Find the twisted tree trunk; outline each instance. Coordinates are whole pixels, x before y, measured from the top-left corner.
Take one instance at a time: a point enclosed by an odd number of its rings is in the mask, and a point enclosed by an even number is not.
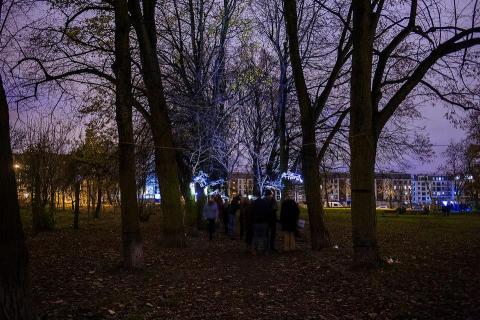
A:
[[[302,68],[298,35],[297,22],[297,13],[296,2],[293,0],[285,1],[284,13],[289,44],[290,58],[297,95],[300,110],[302,133],[302,171],[304,179],[304,186],[308,208],[308,212],[311,234],[311,245],[313,250],[317,250],[330,246],[330,238],[324,222],[324,212],[321,199],[321,180],[319,168],[319,161],[317,157],[315,127],[317,119],[309,94]]]
[[[167,247],[184,247],[186,243],[183,221],[184,214],[181,199],[178,164],[177,162],[172,129],[168,113],[168,108],[165,97],[162,80],[162,75],[157,54],[157,34],[155,20],[156,1],[148,0],[142,1],[142,7],[138,0],[131,0],[128,5],[139,44],[143,80],[145,84],[147,98],[151,112],[149,121],[155,146],[155,168],[160,186],[162,217],[161,244]]]
[[[132,101],[130,40],[129,42],[130,26],[127,3],[125,0],[116,0],[114,4],[115,10],[115,63],[114,68],[116,79],[116,118],[119,140],[119,171],[121,198],[121,204],[123,259],[124,267],[131,269],[139,269],[144,267],[143,244],[140,232],[136,186],[135,152],[132,117]]]
[[[28,320],[33,319],[33,314],[31,304],[29,264],[28,253],[21,221],[20,216],[15,175],[13,167],[13,161],[10,140],[8,106],[1,77],[0,78],[0,194],[0,201],[1,205],[0,212],[0,318],[7,320]]]
[[[302,161],[302,171],[304,179],[304,185],[306,198],[308,205],[308,212],[311,237],[311,244],[312,250],[318,250],[330,247],[330,237],[325,225],[324,216],[324,211],[321,199],[321,178],[317,160],[314,130],[305,130],[303,134]],[[308,129],[308,126],[303,126],[307,129]]]

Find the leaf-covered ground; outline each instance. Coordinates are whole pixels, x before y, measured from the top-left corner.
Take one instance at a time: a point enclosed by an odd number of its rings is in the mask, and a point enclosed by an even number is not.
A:
[[[350,233],[350,218],[348,214],[327,214],[327,222],[333,242],[338,247],[318,252],[309,251],[307,244],[301,243],[298,252],[253,256],[245,252],[244,242],[237,240],[231,240],[221,235],[210,244],[204,234],[189,240],[189,248],[169,250],[160,248],[156,241],[160,221],[155,215],[148,223],[142,224],[147,267],[143,272],[129,273],[119,267],[120,227],[118,215],[105,214],[101,220],[93,221],[82,215],[81,230],[74,232],[69,225],[71,217],[61,213],[56,231],[42,233],[33,238],[27,228],[30,253],[34,304],[39,315],[46,319],[309,319],[480,319],[480,216],[453,216],[449,217],[429,216],[378,216],[378,228],[383,257],[391,257],[394,262],[372,272],[353,271],[350,267],[351,246]]]

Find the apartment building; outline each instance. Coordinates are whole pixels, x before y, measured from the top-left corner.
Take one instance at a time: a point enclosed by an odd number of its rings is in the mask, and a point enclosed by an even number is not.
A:
[[[411,205],[413,200],[412,193],[412,178],[410,174],[391,172],[385,173],[377,173],[375,176],[375,195],[378,206],[385,205],[394,208],[409,205]]]
[[[253,195],[254,189],[254,178],[253,174],[240,172],[236,172],[231,174],[231,176],[228,182],[229,195],[232,197],[239,194],[243,196]]]
[[[453,182],[448,176],[434,175],[414,175],[413,184],[413,202],[420,205],[434,205],[438,206],[445,205],[450,202],[455,200],[455,191]]]

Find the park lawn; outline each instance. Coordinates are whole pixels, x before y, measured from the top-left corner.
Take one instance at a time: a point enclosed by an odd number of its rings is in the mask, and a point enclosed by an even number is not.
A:
[[[189,247],[184,249],[163,249],[157,243],[160,220],[157,215],[141,225],[145,246],[146,269],[142,272],[131,273],[119,268],[120,230],[119,214],[105,213],[100,220],[89,219],[84,211],[81,215],[79,232],[71,230],[72,212],[58,213],[56,230],[32,236],[28,212],[23,214],[30,252],[34,303],[39,314],[50,319],[323,319],[479,319],[480,307],[477,302],[480,291],[478,268],[480,264],[480,216],[416,216],[378,215],[378,235],[382,258],[391,258],[397,263],[387,264],[372,272],[352,270],[350,266],[351,253],[351,224],[350,213],[328,211],[325,218],[334,248],[312,253],[307,243],[300,242],[298,252],[253,256],[246,253],[242,241],[228,239],[221,234],[210,245],[202,232],[199,237],[189,237]]]
[[[324,208],[325,213],[330,214],[350,214],[351,210],[351,208],[350,207],[332,208],[328,208]],[[394,209],[376,209],[378,215],[379,214],[392,214],[396,212],[396,210]],[[304,219],[308,219],[308,215],[307,208],[303,206],[300,209],[300,217]]]

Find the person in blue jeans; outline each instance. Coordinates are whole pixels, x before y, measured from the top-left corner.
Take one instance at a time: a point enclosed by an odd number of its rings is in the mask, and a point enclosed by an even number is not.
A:
[[[209,240],[211,241],[215,232],[215,227],[218,220],[219,213],[218,206],[214,199],[210,198],[208,202],[204,205],[203,212],[203,219],[207,221],[207,228],[209,236]]]

